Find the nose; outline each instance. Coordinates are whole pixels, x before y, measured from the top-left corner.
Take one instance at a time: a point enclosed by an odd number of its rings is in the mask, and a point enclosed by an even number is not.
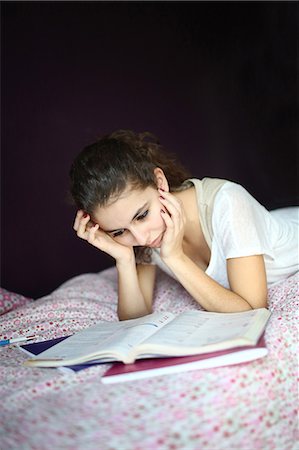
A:
[[[132,227],[131,232],[135,239],[138,245],[142,246],[146,246],[149,240],[148,239],[148,233],[141,227],[142,228],[137,227],[139,228],[133,228]]]

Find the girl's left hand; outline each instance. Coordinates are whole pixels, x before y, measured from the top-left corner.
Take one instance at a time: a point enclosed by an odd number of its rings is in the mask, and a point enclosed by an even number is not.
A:
[[[160,256],[164,261],[169,258],[180,257],[183,253],[183,240],[185,229],[185,225],[186,221],[185,214],[182,204],[175,196],[166,191],[159,190],[160,196],[160,201],[164,208],[161,209],[161,214],[166,226],[166,230],[164,234],[160,249]]]

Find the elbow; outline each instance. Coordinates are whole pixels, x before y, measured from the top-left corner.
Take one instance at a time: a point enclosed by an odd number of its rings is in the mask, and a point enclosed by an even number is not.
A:
[[[150,313],[146,312],[141,312],[136,311],[132,312],[118,310],[117,313],[119,321],[129,320],[132,319],[136,319],[147,315],[148,314]]]
[[[247,302],[249,305],[251,309],[268,308],[268,295],[265,295],[260,298],[256,298],[252,299],[249,301],[247,299]]]

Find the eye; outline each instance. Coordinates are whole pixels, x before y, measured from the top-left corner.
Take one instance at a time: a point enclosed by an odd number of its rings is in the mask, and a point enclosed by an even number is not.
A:
[[[150,210],[146,210],[145,212],[138,216],[136,220],[142,220],[148,215],[149,211]]]
[[[123,235],[123,234],[125,231],[125,229],[121,229],[123,230],[119,230],[113,233],[111,233],[112,238],[113,237],[117,237]]]

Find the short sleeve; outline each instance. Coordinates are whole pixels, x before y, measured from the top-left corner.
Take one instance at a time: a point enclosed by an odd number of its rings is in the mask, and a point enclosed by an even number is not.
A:
[[[215,199],[212,221],[214,239],[217,240],[218,247],[222,250],[225,259],[238,257],[242,257],[262,254],[266,255],[272,259],[274,258],[269,229],[270,213],[241,186],[228,181],[218,193]]]

